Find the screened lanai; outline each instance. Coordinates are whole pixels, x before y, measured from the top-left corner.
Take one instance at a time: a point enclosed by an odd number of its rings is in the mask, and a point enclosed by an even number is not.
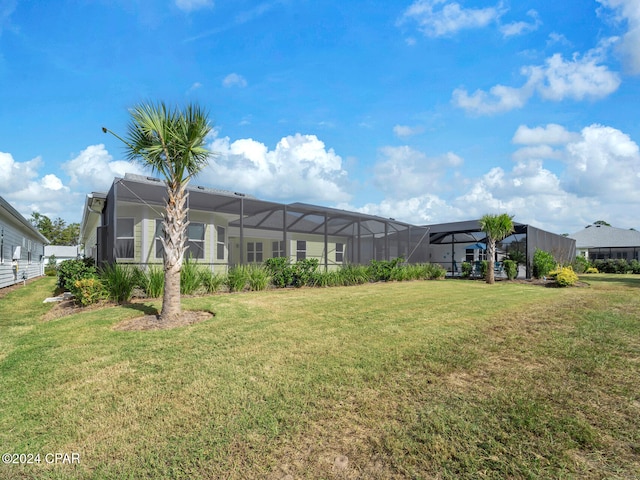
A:
[[[373,260],[389,260],[400,256],[410,263],[427,262],[429,246],[428,229],[391,219],[338,209],[302,203],[285,204],[261,200],[243,193],[212,189],[199,186],[189,186],[188,204],[190,221],[205,214],[215,215],[216,223],[223,219],[228,253],[225,260],[228,266],[247,263],[247,253],[255,260],[254,252],[247,252],[247,248],[255,248],[254,238],[283,243],[277,256],[285,256],[295,260],[300,258],[295,250],[296,240],[313,242],[318,248],[317,258],[325,269],[337,264],[366,264]],[[124,217],[131,217],[133,208],[140,224],[146,219],[161,217],[166,196],[166,188],[163,182],[154,178],[128,174],[123,178],[116,179],[107,195],[99,241],[106,248],[99,248],[101,261],[111,262],[118,258],[116,246],[118,239],[118,221]],[[144,246],[149,243],[148,239],[142,238],[133,242]],[[135,262],[146,263],[144,255],[135,258]],[[147,235],[145,228],[141,227],[139,237]],[[211,227],[216,228],[212,220]]]
[[[470,250],[480,249],[481,245],[486,244],[486,235],[481,230],[479,220],[466,221],[429,225],[430,261],[442,264],[453,275],[461,263],[468,260],[467,256]],[[569,238],[539,229],[530,225],[514,222],[514,232],[503,240],[497,243],[497,250],[502,257],[506,257],[510,252],[517,251],[522,252],[526,260],[524,267],[527,278],[531,278],[533,257],[536,249],[544,250],[553,254],[556,261],[563,263],[570,263],[575,257],[576,252],[575,241]],[[477,257],[478,257],[478,253],[473,253]]]

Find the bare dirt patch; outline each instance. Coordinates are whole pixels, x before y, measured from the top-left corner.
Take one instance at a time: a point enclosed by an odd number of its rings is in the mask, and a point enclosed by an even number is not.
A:
[[[113,327],[114,330],[123,331],[161,330],[174,328],[191,325],[207,320],[214,317],[215,313],[208,311],[184,311],[179,314],[166,319],[161,320],[158,315],[146,315],[141,317],[137,317],[125,320]]]

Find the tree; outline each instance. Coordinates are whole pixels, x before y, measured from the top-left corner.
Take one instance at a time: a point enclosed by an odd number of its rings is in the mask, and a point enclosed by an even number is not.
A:
[[[488,268],[486,278],[487,284],[493,284],[495,280],[494,270],[495,260],[496,242],[500,241],[514,232],[513,217],[506,214],[497,215],[493,214],[485,214],[480,220],[480,225],[481,229],[486,235],[488,255]]]
[[[125,140],[103,127],[105,133],[110,132],[124,143],[128,159],[149,167],[164,178],[167,188],[166,206],[163,221],[163,236],[161,240],[163,247],[164,275],[165,281],[160,320],[165,321],[181,313],[180,292],[180,276],[186,248],[188,220],[186,202],[188,195],[186,188],[191,178],[198,174],[207,164],[211,152],[205,148],[206,137],[211,130],[207,113],[196,105],[190,104],[183,111],[176,108],[169,108],[163,103],[157,104],[139,104],[130,110],[131,118]]]
[[[603,220],[598,220],[593,223],[593,225],[610,226],[612,226],[609,223]]]
[[[77,245],[80,231],[80,225],[76,223],[67,224],[62,218],[56,218],[53,222],[48,216],[33,211],[30,220],[33,226],[49,240],[51,245],[62,245],[73,246]]]

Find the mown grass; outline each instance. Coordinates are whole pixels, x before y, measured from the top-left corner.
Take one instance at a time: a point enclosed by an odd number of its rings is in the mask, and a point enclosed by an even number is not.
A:
[[[385,283],[343,288],[280,290],[184,299],[185,308],[215,310],[216,317],[200,324],[164,331],[116,331],[113,326],[142,312],[128,307],[105,308],[46,322],[40,320],[49,307],[39,302],[53,290],[53,279],[42,279],[0,299],[0,447],[3,453],[79,452],[81,465],[0,465],[1,478],[385,478],[640,478],[640,389],[638,382],[640,351],[640,279],[628,275],[583,277],[590,287],[558,289],[522,284],[457,281]]]

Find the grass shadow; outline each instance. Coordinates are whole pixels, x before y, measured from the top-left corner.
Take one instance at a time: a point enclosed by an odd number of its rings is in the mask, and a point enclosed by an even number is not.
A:
[[[143,313],[146,315],[159,315],[159,310],[152,305],[141,303],[125,303],[121,305],[122,307],[138,311]]]
[[[581,276],[581,280],[586,281],[586,277],[592,282],[615,283],[620,283],[626,286],[640,288],[640,275],[622,274],[598,274],[597,276],[595,275]]]

